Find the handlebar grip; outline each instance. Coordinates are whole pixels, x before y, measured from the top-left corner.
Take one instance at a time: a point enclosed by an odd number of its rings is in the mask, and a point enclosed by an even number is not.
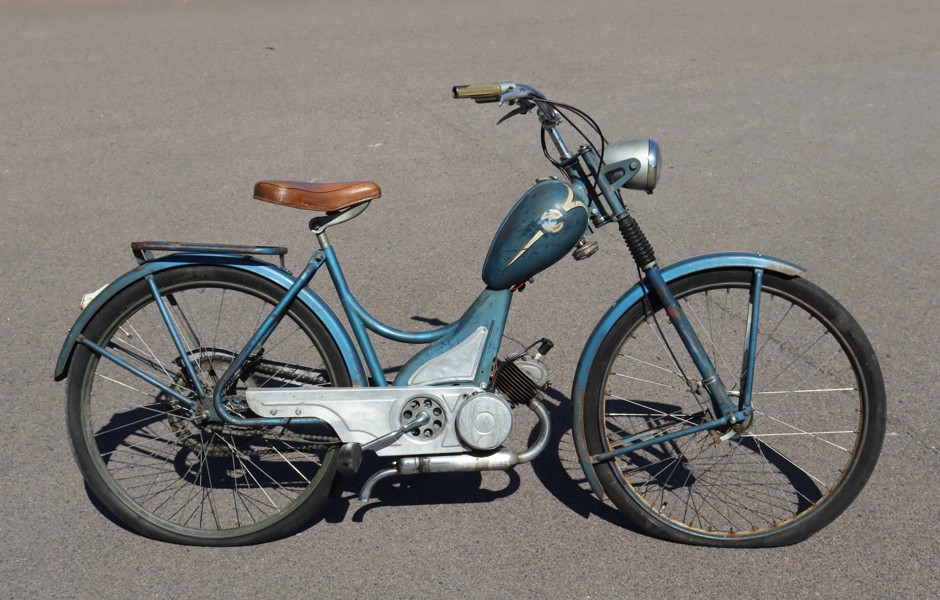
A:
[[[470,98],[479,103],[498,102],[502,94],[502,87],[500,83],[478,83],[474,84],[453,86],[452,91],[454,98]]]

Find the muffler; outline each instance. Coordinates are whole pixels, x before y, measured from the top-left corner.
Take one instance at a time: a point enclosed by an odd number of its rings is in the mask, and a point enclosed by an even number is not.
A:
[[[433,473],[464,472],[475,472],[512,469],[519,464],[530,462],[544,450],[548,443],[551,431],[550,417],[547,410],[538,399],[531,399],[527,405],[538,417],[540,431],[537,439],[528,449],[518,453],[508,448],[502,448],[489,453],[472,453],[407,457],[396,460],[394,466],[376,472],[365,482],[358,496],[361,502],[367,502],[370,498],[373,487],[379,481],[394,475],[407,475]]]

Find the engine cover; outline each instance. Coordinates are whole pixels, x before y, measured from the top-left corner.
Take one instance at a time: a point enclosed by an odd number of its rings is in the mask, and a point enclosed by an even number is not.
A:
[[[499,395],[487,392],[480,392],[473,395],[462,404],[457,413],[456,426],[458,436],[463,444],[476,450],[486,451],[498,448],[507,438],[512,428],[512,412],[510,404]]]

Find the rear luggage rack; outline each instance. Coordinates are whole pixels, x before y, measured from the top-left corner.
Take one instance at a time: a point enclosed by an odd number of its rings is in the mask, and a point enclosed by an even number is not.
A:
[[[153,251],[168,252],[187,252],[256,255],[278,256],[280,261],[280,268],[285,269],[285,256],[288,251],[287,247],[237,245],[202,243],[192,243],[157,241],[132,242],[132,251],[138,263],[143,264],[154,259]]]

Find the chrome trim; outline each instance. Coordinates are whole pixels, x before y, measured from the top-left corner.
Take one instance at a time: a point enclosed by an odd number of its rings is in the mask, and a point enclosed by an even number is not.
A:
[[[651,193],[658,183],[659,175],[659,171],[658,166],[661,161],[660,154],[660,148],[657,140],[650,138],[649,143],[647,179],[646,186],[648,191]]]

